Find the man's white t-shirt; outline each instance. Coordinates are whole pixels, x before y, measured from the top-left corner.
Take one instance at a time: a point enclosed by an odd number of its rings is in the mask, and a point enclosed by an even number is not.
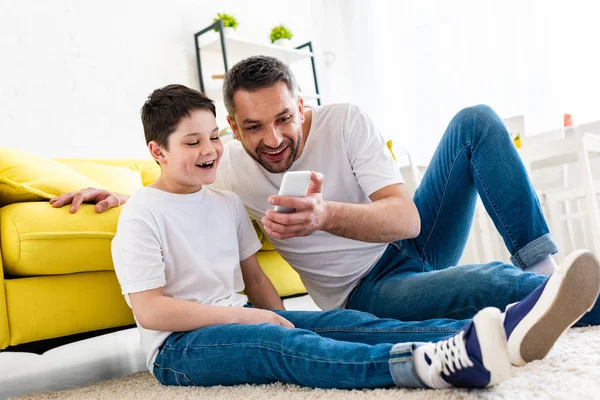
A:
[[[370,203],[369,196],[381,188],[404,182],[381,135],[367,115],[356,106],[349,104],[333,104],[313,109],[311,127],[301,155],[293,164],[289,171],[313,170],[324,174],[323,199],[346,203]],[[336,236],[323,231],[318,231],[309,236],[280,240],[269,237],[276,250],[299,274],[310,295],[318,306],[325,310],[344,306],[350,292],[375,264],[387,247],[387,243],[369,243]],[[227,144],[221,163],[217,171],[217,181],[211,186],[231,191],[240,196],[249,213],[263,229],[261,219],[272,206],[268,204],[268,197],[278,193],[284,173],[276,174],[268,172],[247,154],[238,140]]]
[[[216,306],[244,306],[247,302],[247,296],[238,293],[244,290],[240,262],[257,252],[262,246],[239,197],[230,192],[221,191],[204,186],[200,191],[190,194],[175,194],[148,187],[140,188],[124,206],[120,216],[116,234],[112,242],[112,256],[117,277],[128,305],[131,306],[128,294],[162,287],[165,296]],[[147,366],[151,372],[159,347],[172,332],[162,332],[145,329],[138,325],[141,336],[141,345],[147,356]]]

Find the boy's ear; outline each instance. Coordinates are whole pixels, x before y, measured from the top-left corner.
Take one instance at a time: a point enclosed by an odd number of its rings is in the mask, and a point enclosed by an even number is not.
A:
[[[152,141],[148,143],[148,148],[150,153],[155,160],[156,161],[161,165],[165,164],[166,162],[166,158],[164,150],[164,148],[154,141]]]
[[[227,122],[229,123],[231,129],[232,129],[234,136],[236,140],[241,141],[241,138],[239,132],[238,127],[235,122],[233,118],[231,118],[228,114],[227,118]]]

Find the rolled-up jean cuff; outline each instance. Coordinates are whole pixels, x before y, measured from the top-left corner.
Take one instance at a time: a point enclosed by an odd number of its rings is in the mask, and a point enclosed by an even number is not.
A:
[[[514,265],[522,269],[529,267],[540,261],[547,256],[558,252],[558,248],[550,233],[548,233],[530,242],[512,256],[511,261]]]
[[[425,343],[400,343],[393,346],[390,352],[389,366],[391,375],[394,382],[398,387],[407,388],[425,388],[427,387],[417,375],[413,363],[413,350]]]

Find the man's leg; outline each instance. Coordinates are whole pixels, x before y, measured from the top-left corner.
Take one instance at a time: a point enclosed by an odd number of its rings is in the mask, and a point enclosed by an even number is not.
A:
[[[561,334],[579,320],[588,311],[592,308],[600,292],[600,261],[589,252],[581,250],[571,254],[556,270],[550,277],[544,277],[544,282],[520,301],[512,304],[502,316],[505,334],[508,339],[508,352],[514,365],[521,365],[537,359],[543,359]],[[375,343],[381,339],[411,339],[411,336],[395,336],[419,331],[425,334],[433,329],[456,329],[456,325],[462,325],[466,321],[431,320],[420,323],[407,323],[394,324],[393,319],[378,319],[370,314],[336,310],[325,314],[306,313],[290,315],[290,320],[298,326],[339,340]],[[421,276],[432,276],[456,269],[450,268],[445,270],[428,273],[412,273]],[[476,290],[473,293],[480,296],[485,292]],[[515,271],[521,271],[513,266],[509,266]],[[278,312],[285,316],[286,311]],[[529,276],[538,276],[529,272]],[[494,274],[492,270],[486,275]]]
[[[403,241],[399,244],[407,254],[423,262],[425,270],[438,270],[457,265],[463,252],[471,227],[477,195],[481,199],[511,255],[513,264],[522,269],[529,267],[547,256],[557,252],[557,248],[551,237],[537,197],[526,171],[503,123],[494,111],[486,106],[475,106],[463,110],[456,115],[449,125],[415,194],[414,200],[421,217],[421,232],[417,238]]]
[[[278,314],[290,321],[297,328],[308,330],[328,338],[343,341],[369,344],[419,342],[434,342],[448,337],[464,329],[470,320],[435,319],[415,322],[403,322],[396,319],[379,318],[369,313],[354,310],[340,309],[336,309],[325,312],[319,311],[287,311],[273,310]]]
[[[570,254],[556,269],[550,277],[544,277],[544,282],[521,300],[509,306],[503,316],[503,321],[511,362],[515,365],[523,365],[527,362],[544,358],[562,333],[577,322],[584,326],[586,320],[598,320],[598,306],[592,311],[600,292],[600,261],[588,251],[582,250]],[[478,277],[482,279],[469,279],[475,269],[467,267],[453,267],[442,270],[422,273],[404,272],[382,279],[374,284],[370,284],[377,278],[369,277],[359,286],[350,300],[349,306],[361,306],[374,308],[381,314],[398,315],[398,307],[402,302],[393,297],[394,293],[412,294],[404,297],[404,301],[410,305],[401,308],[410,312],[413,304],[416,315],[423,309],[428,312],[441,309],[435,301],[443,301],[443,307],[455,305],[454,314],[460,314],[470,309],[472,301],[490,302],[482,297],[487,296],[497,298],[493,293],[477,287],[482,281],[491,276],[491,284],[495,280],[494,276],[504,264],[489,265],[490,269]],[[445,280],[455,283],[464,282],[464,286],[470,289],[466,294],[472,294],[472,299],[457,290],[445,290],[452,296],[431,295],[431,292],[444,291],[446,286]],[[540,277],[536,274],[520,272],[517,267],[504,265],[519,274],[525,274],[531,277]],[[505,284],[506,279],[500,274],[501,284]],[[461,268],[466,269],[469,273],[462,273]],[[426,286],[428,290],[418,290]],[[506,290],[512,290],[507,284]]]
[[[347,307],[369,312],[378,316],[408,320],[421,320],[433,318],[448,318],[463,319],[488,306],[503,308],[524,298],[544,282],[545,276],[523,272],[523,268],[530,266],[556,252],[557,248],[550,236],[537,198],[517,153],[501,120],[488,106],[476,106],[461,111],[452,121],[443,137],[414,199],[421,217],[421,234],[416,238],[392,243],[372,271],[367,275],[349,298]],[[502,236],[516,266],[499,263],[454,267],[460,259],[470,231],[476,198],[478,193]],[[578,324],[600,324],[600,306],[596,305]]]
[[[163,344],[155,361],[153,373],[161,383],[170,385],[203,386],[282,382],[322,388],[367,388],[399,386],[404,387],[484,387],[507,379],[510,373],[510,364],[506,347],[506,339],[499,310],[490,308],[479,313],[472,321],[437,321],[432,324],[425,322],[410,325],[410,329],[403,329],[405,324],[396,320],[379,320],[371,315],[349,310],[334,310],[326,312],[277,311],[298,326],[295,330],[272,324],[248,325],[235,324],[210,326],[190,332],[171,334]],[[433,333],[446,335],[458,328],[464,328],[458,334],[445,340],[427,344],[419,353],[415,353],[424,343],[396,343],[396,338],[430,338],[429,325],[436,328]],[[336,340],[326,336],[338,336],[353,340]]]

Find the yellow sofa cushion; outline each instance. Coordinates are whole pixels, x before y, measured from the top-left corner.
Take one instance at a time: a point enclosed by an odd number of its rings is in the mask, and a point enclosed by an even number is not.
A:
[[[0,243],[5,272],[15,276],[55,275],[91,271],[113,270],[110,242],[114,236],[121,208],[111,209],[103,213],[96,213],[92,204],[83,204],[78,212],[74,214],[69,213],[69,206],[56,209],[46,202],[29,202],[25,203],[15,203],[0,209]]]
[[[114,272],[90,272],[58,276],[9,279],[5,280],[10,338],[9,345],[14,346],[19,344],[108,328],[133,324],[134,320],[131,310],[126,304]]]
[[[109,166],[126,168],[134,170],[140,173],[141,175],[143,185],[146,186],[152,183],[157,179],[161,172],[160,168],[153,159],[78,159],[64,158],[56,160],[68,165],[75,163],[89,163],[105,165]]]
[[[275,251],[259,251],[257,254],[257,258],[263,270],[275,287],[280,297],[286,297],[295,295],[308,293],[296,271]]]
[[[48,199],[63,193],[79,190],[90,186],[102,188],[99,183],[54,160],[6,147],[0,146],[0,206],[17,202],[36,201]]]
[[[161,169],[159,166],[155,166],[157,167],[149,168],[142,170],[142,181],[144,186],[147,186],[153,183],[157,180],[160,175],[161,171]]]
[[[387,140],[386,143],[386,145],[391,154],[394,161],[398,161],[397,160],[393,151],[393,141],[391,140]]]
[[[63,163],[84,162],[93,163],[111,166],[128,168],[136,171],[141,172],[146,169],[152,168],[157,166],[156,162],[152,158],[146,159],[133,159],[97,158],[58,158],[55,160]]]
[[[5,286],[4,279],[4,274],[0,273],[0,350],[6,348],[9,344],[9,337],[8,318],[6,304]],[[2,262],[0,256],[0,271],[2,270]]]
[[[130,196],[142,186],[142,177],[139,171],[129,168],[107,165],[93,162],[77,161],[61,161],[61,163],[97,182],[106,189],[115,193],[120,193]]]
[[[260,241],[262,245],[261,249],[259,250],[265,251],[274,250],[273,246],[264,233],[260,228],[258,224],[255,220],[251,218],[253,225],[253,226]]]

